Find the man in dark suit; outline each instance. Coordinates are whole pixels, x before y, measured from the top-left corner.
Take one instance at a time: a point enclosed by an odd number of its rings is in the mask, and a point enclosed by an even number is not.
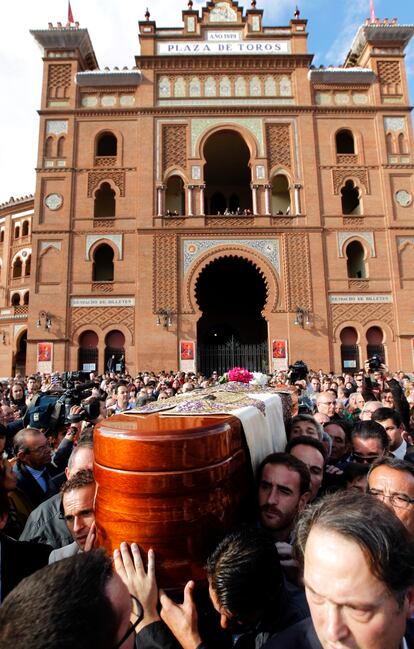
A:
[[[264,649],[401,649],[414,649],[412,623],[408,621],[414,610],[414,541],[404,526],[384,503],[372,496],[347,491],[325,497],[304,512],[297,529],[297,546],[304,560],[304,581],[311,617],[280,634],[264,645]]]
[[[59,492],[59,486],[53,479],[59,472],[55,465],[51,464],[52,453],[50,445],[46,437],[40,430],[33,428],[24,428],[15,435],[13,445],[15,454],[17,461],[13,469],[17,475],[17,485],[25,494],[28,500],[32,503],[33,509],[50,497]]]
[[[7,536],[2,532],[7,522],[9,507],[9,503],[6,491],[0,486],[0,603],[7,596],[9,592],[15,588],[20,581],[42,567],[47,565],[49,556],[52,550],[50,546],[42,544],[32,544],[28,542],[19,542]]]

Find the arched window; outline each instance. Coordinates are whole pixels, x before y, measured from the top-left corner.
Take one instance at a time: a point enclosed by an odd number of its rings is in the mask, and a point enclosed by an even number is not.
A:
[[[353,134],[350,130],[345,129],[337,132],[336,135],[336,146],[337,154],[355,154],[355,146]]]
[[[20,294],[18,293],[14,293],[11,298],[11,305],[14,306],[19,306],[20,304]]]
[[[13,272],[12,274],[13,278],[18,278],[22,277],[22,266],[23,268],[22,260],[19,256],[15,261],[13,265]]]
[[[93,282],[112,282],[114,279],[114,250],[107,244],[102,244],[95,250],[93,262]]]
[[[399,154],[402,155],[406,155],[408,152],[407,146],[406,139],[403,133],[400,133],[398,137],[398,146]]]
[[[45,142],[44,150],[44,154],[46,158],[50,158],[53,157],[53,148],[54,140],[52,137],[48,137]]]
[[[23,303],[24,305],[28,305],[29,303],[29,291],[27,291],[24,295]]]
[[[210,213],[213,215],[220,214],[224,214],[225,210],[227,209],[227,205],[225,196],[220,192],[215,192],[211,197],[209,214]]]
[[[359,357],[359,348],[357,344],[358,336],[356,330],[352,327],[346,327],[340,332],[341,348],[341,355],[342,369],[343,371],[350,370],[356,370],[360,368]]]
[[[31,270],[31,255],[29,255],[26,260],[25,263],[25,276],[30,276]]]
[[[98,349],[99,339],[97,334],[93,330],[88,330],[79,335],[79,342],[78,369],[81,371],[96,371],[98,368]]]
[[[380,357],[382,363],[385,363],[385,352],[383,343],[384,337],[383,331],[379,326],[374,326],[369,328],[366,334],[367,344],[367,358],[370,359],[374,354]]]
[[[29,223],[28,221],[24,221],[22,225],[22,236],[28,236],[29,232]]]
[[[4,241],[5,233],[4,229],[1,229],[0,232],[0,243],[3,243]]]
[[[347,268],[347,273],[349,278],[366,278],[365,257],[365,251],[362,245],[359,241],[353,241],[346,246]]]
[[[177,175],[173,175],[167,180],[166,199],[165,207],[167,215],[170,214],[185,215],[185,193],[183,179]]]
[[[288,178],[282,174],[277,174],[272,180],[272,215],[279,215],[290,214],[291,208],[289,185]]]
[[[116,209],[116,204],[115,191],[111,187],[109,183],[103,182],[95,194],[94,209],[94,218],[111,218],[115,217]]]
[[[113,157],[117,155],[117,139],[114,134],[107,132],[101,134],[97,142],[97,146],[96,155],[106,157]]]
[[[394,148],[393,137],[391,133],[387,133],[386,138],[387,150],[388,154],[392,155],[394,152]]]
[[[18,226],[16,226],[14,232],[14,238],[16,239],[20,238],[20,227]]]
[[[359,194],[359,189],[352,180],[348,180],[345,185],[341,190],[342,213],[345,215],[361,215],[361,210]]]
[[[65,147],[65,139],[64,137],[60,137],[58,141],[57,150],[57,157],[59,158],[63,158],[65,155],[64,151]]]

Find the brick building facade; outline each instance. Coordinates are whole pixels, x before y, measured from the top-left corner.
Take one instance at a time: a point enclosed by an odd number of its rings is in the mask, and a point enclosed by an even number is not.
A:
[[[16,239],[13,228],[31,208],[31,198],[24,205],[11,203],[0,207],[0,226],[5,228],[2,261],[2,319],[5,341],[0,350],[6,374],[12,370],[22,337],[27,335],[27,372],[38,368],[38,343],[48,343],[55,370],[93,368],[103,371],[110,356],[124,354],[129,371],[195,366],[209,372],[212,366],[240,361],[269,369],[281,364],[285,342],[290,362],[302,357],[313,369],[357,368],[373,351],[382,354],[390,368],[413,370],[414,308],[414,191],[413,138],[404,56],[414,26],[385,22],[366,23],[358,30],[343,68],[315,68],[307,48],[307,23],[297,12],[287,27],[266,27],[255,1],[246,12],[236,1],[212,0],[199,13],[189,5],[180,28],[159,28],[148,13],[139,26],[141,53],[132,69],[99,70],[87,29],[59,25],[31,32],[43,50],[43,77],[36,190],[28,234]],[[24,254],[33,256],[29,279]],[[16,258],[22,261],[22,275],[15,275]],[[25,289],[31,289],[29,314],[25,301]]]

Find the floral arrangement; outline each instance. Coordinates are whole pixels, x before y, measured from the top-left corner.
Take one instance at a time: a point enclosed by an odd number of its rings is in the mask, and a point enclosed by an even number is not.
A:
[[[251,381],[249,382],[253,385],[264,387],[268,385],[269,378],[268,375],[260,372],[253,372],[253,376]]]
[[[245,383],[249,383],[253,377],[253,374],[246,369],[240,367],[236,367],[228,371],[228,380],[231,381]]]

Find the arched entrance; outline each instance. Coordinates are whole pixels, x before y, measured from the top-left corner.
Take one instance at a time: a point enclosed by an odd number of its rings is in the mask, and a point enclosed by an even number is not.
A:
[[[368,329],[366,333],[367,347],[367,358],[369,359],[375,355],[380,357],[382,363],[385,363],[385,351],[383,343],[384,337],[383,332],[381,328],[377,326],[373,326]]]
[[[105,336],[105,354],[104,359],[105,365],[105,369],[110,369],[117,372],[123,372],[125,367],[125,336],[120,330],[112,330]],[[110,367],[109,362],[112,357],[114,357],[114,362]]]
[[[346,327],[340,332],[341,348],[341,355],[342,371],[356,371],[360,368],[359,349],[357,344],[358,336],[357,331],[352,327]]]
[[[97,333],[91,330],[86,330],[79,337],[79,344],[78,367],[79,370],[92,372],[98,370],[98,349],[99,339]]]
[[[17,341],[13,372],[14,375],[19,374],[26,375],[26,363],[27,341],[27,330],[23,331]]]
[[[218,259],[206,266],[199,276],[196,286],[196,299],[202,314],[197,325],[198,370],[209,376],[214,371],[222,373],[234,366],[242,366],[252,371],[268,371],[268,338],[267,323],[261,314],[267,298],[266,284],[260,270],[249,261],[241,257],[232,256]]]
[[[228,211],[235,213],[239,210],[252,209],[252,196],[250,187],[251,179],[250,159],[251,155],[247,144],[238,132],[229,130],[224,130],[212,134],[208,139],[204,147],[204,157],[206,161],[204,175],[206,186],[205,198],[206,202],[205,208],[207,214],[213,215],[219,213],[223,214]]]

